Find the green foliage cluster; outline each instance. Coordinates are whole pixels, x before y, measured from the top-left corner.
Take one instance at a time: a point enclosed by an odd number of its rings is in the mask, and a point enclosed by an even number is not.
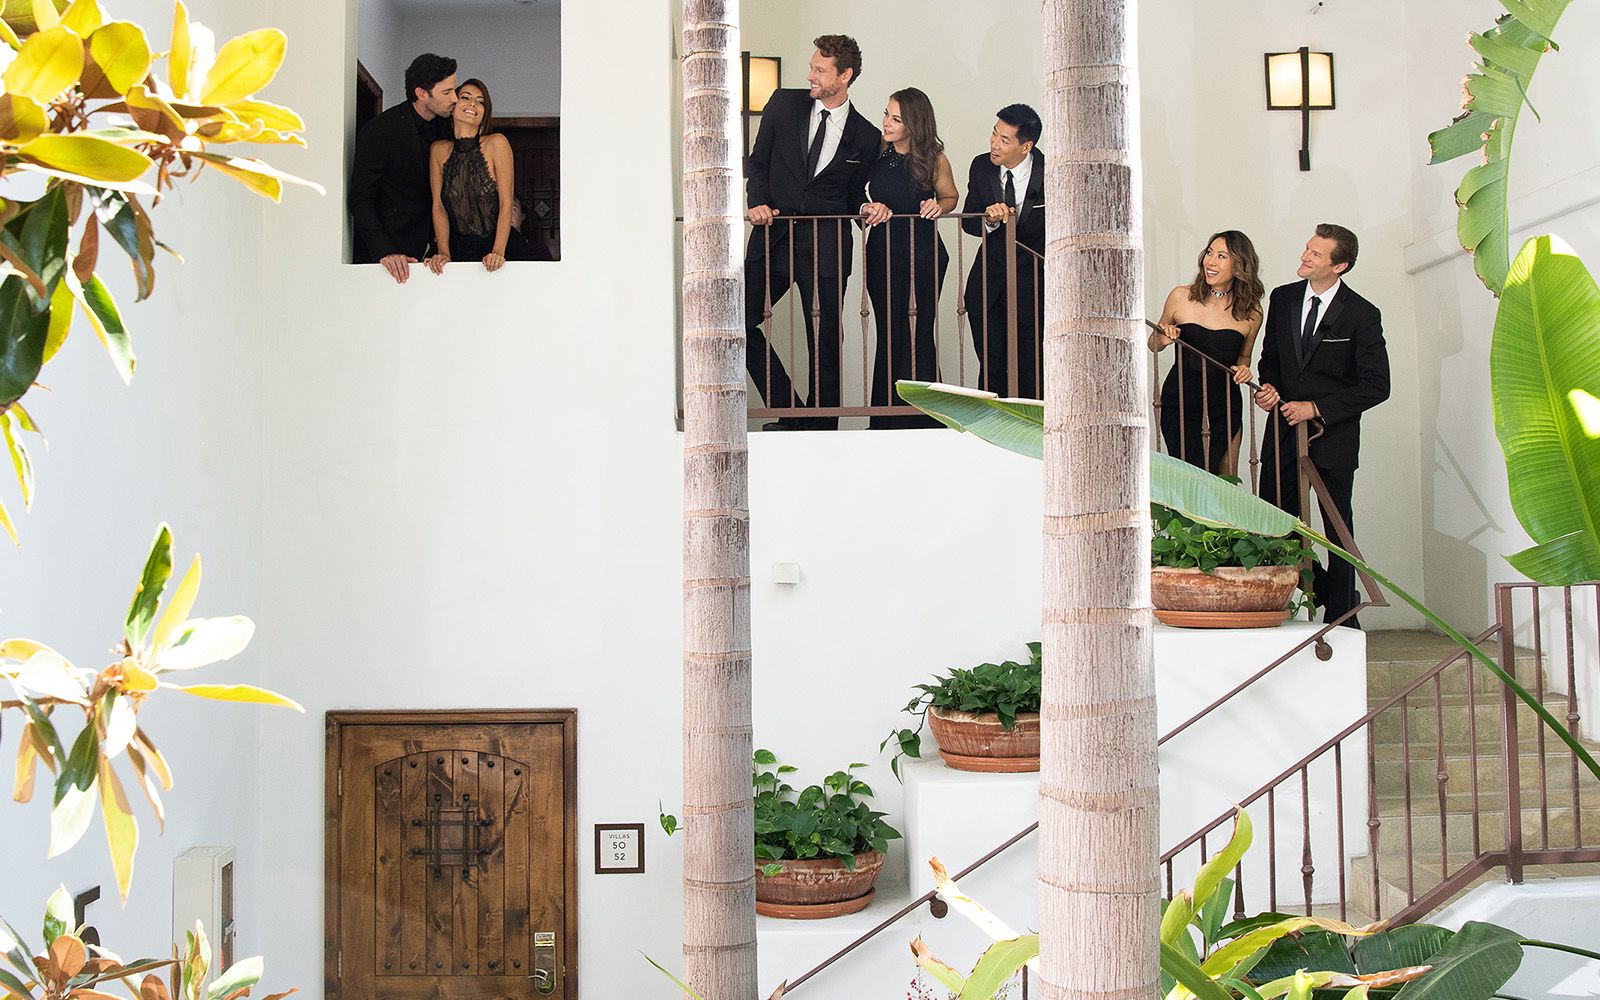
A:
[[[1312,551],[1295,535],[1279,537],[1261,535],[1237,529],[1203,524],[1169,507],[1152,503],[1151,512],[1154,529],[1151,547],[1151,565],[1156,567],[1195,568],[1210,573],[1220,566],[1237,566],[1249,569],[1261,566],[1298,566]]]
[[[930,707],[972,713],[995,713],[1006,731],[1013,729],[1018,712],[1039,712],[1042,698],[1042,647],[1038,641],[1026,644],[1030,654],[1027,664],[1009,660],[998,663],[984,663],[972,668],[953,668],[930,684],[914,685],[919,694],[908,702],[903,711],[920,717],[915,730],[904,728],[893,730],[880,745],[880,753],[892,742],[898,747],[890,764],[893,772],[899,778],[898,764],[902,757],[921,759],[920,733],[926,724],[926,713]]]
[[[782,861],[832,858],[842,861],[846,869],[854,870],[854,855],[870,850],[885,851],[889,840],[901,838],[901,834],[882,820],[886,814],[871,809],[863,800],[875,793],[853,773],[867,765],[856,762],[825,777],[822,782],[797,790],[784,779],[797,768],[781,764],[771,751],[759,748],[753,756],[752,781],[754,792],[755,858],[768,863],[761,868],[764,875],[776,874]]]

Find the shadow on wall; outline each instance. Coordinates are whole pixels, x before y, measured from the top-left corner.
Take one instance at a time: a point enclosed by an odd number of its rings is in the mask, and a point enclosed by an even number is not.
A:
[[[484,140],[481,158],[469,147],[449,172],[440,169],[440,187],[449,188],[446,176],[458,177],[469,192],[476,188],[482,211],[447,212],[449,261],[455,266],[476,265],[492,252],[499,206],[498,185],[503,174],[510,176],[511,226],[502,258],[512,260],[559,260],[561,205],[560,162],[561,0],[513,4],[483,0],[451,0],[446,17],[436,0],[358,0],[357,60],[350,70],[351,110],[346,122],[355,137],[346,202],[347,236],[343,260],[368,264],[396,252],[422,262],[437,251],[428,161],[432,144],[481,131],[465,105],[451,104],[450,86],[479,79],[493,109],[491,129],[505,140]],[[415,96],[407,85],[406,71],[422,53],[436,53],[456,62],[453,73],[430,88],[432,97],[416,102],[423,115],[406,111]],[[462,234],[480,236],[478,241],[456,239]],[[441,209],[451,201],[441,194]],[[445,159],[452,147],[441,147]]]

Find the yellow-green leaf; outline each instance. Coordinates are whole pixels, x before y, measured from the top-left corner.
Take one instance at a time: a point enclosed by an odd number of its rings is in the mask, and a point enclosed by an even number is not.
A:
[[[136,363],[131,341],[121,318],[120,312],[108,289],[97,275],[91,274],[87,284],[80,284],[75,273],[67,271],[64,281],[83,309],[100,342],[112,360],[125,384],[131,383]]]
[[[25,662],[37,653],[44,652],[60,658],[60,654],[47,645],[28,639],[10,639],[0,643],[0,660],[11,660],[19,662]]]
[[[302,131],[305,127],[303,119],[290,108],[264,101],[251,99],[233,102],[227,109],[242,122],[259,121],[267,128],[282,132],[291,131]]]
[[[34,472],[31,460],[26,448],[14,429],[14,420],[8,412],[0,412],[0,434],[4,440],[12,461],[14,471],[18,479],[25,510],[31,510],[31,504],[34,488]]]
[[[121,95],[146,78],[152,61],[152,54],[143,30],[133,22],[117,21],[106,24],[95,31],[89,39],[89,53],[92,67],[85,67],[84,78],[86,91],[90,75],[98,72],[116,95]]]
[[[41,31],[52,29],[56,27],[60,20],[59,9],[52,0],[31,0],[32,15],[37,28]]]
[[[51,299],[49,325],[43,350],[43,359],[46,363],[51,360],[67,339],[75,310],[75,296],[73,290],[63,281],[56,286]]]
[[[209,684],[181,685],[163,682],[161,687],[181,691],[202,698],[229,702],[261,704],[289,708],[304,713],[303,707],[291,699],[272,691],[254,686],[241,684],[233,685]]]
[[[131,659],[125,659],[122,666],[122,674],[123,678],[122,689],[127,692],[134,693],[142,693],[155,690],[159,685],[157,678],[152,674],[141,667]]]
[[[21,40],[17,35],[14,28],[7,22],[0,18],[0,40],[2,40],[14,50],[20,49],[21,45]]]
[[[140,83],[127,89],[125,98],[130,114],[143,129],[160,132],[177,141],[187,135],[187,126],[184,119],[173,106],[158,95],[150,92]]]
[[[20,539],[16,530],[15,526],[9,513],[2,502],[0,502],[0,528],[3,528],[16,547],[20,548]]]
[[[163,789],[171,790],[173,784],[171,772],[163,756],[146,734],[141,729],[135,732],[134,744],[142,749],[146,757],[148,765],[160,780]]]
[[[151,645],[157,647],[165,645],[177,627],[187,620],[196,598],[201,579],[201,557],[196,554],[178,587],[173,593],[152,634]]]
[[[99,770],[99,780],[102,816],[120,896],[125,904],[131,883],[134,859],[138,844],[138,827],[120,782],[107,759],[101,758]]]
[[[24,803],[31,801],[39,756],[33,736],[32,721],[25,723],[19,743],[14,780],[14,789],[13,798],[15,802]]]
[[[189,72],[192,60],[192,44],[186,7],[181,0],[176,0],[174,10],[174,23],[171,48],[168,57],[168,83],[176,98],[182,100],[187,97],[189,89]]]
[[[158,827],[164,832],[164,808],[157,785],[150,773],[150,769],[143,754],[135,743],[128,746],[128,755],[141,787],[158,821]]]
[[[87,37],[102,25],[104,19],[97,0],[74,0],[61,16],[60,24],[70,29],[82,37]]]
[[[125,183],[136,180],[152,166],[152,161],[141,152],[98,137],[82,133],[43,134],[18,149],[18,155],[31,162],[75,175],[91,184],[99,182]]]
[[[267,86],[280,68],[286,53],[286,36],[279,29],[267,28],[250,32],[232,39],[221,48],[206,78],[199,95],[201,103],[226,105],[250,97]]]
[[[0,95],[0,140],[11,145],[20,145],[42,134],[48,127],[48,121],[41,106],[30,98],[16,94]]]
[[[25,40],[15,59],[0,77],[7,93],[27,97],[41,104],[48,104],[64,90],[78,80],[83,68],[83,39],[65,27],[52,27],[34,34]]]

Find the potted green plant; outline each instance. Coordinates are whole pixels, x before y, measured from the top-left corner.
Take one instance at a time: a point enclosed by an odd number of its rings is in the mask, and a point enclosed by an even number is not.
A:
[[[780,763],[772,751],[760,749],[753,756],[754,814],[757,912],[762,915],[795,919],[825,918],[860,911],[872,902],[874,882],[883,865],[887,842],[902,835],[882,820],[885,814],[871,809],[864,800],[873,797],[872,789],[853,773],[866,765],[856,762],[825,777],[822,782],[797,790],[784,779],[797,769]]]
[[[1152,503],[1151,596],[1157,618],[1165,624],[1189,627],[1272,627],[1287,620],[1300,602],[1290,603],[1296,587],[1309,593],[1308,549],[1297,535],[1274,537],[1198,522],[1168,507]]]
[[[914,686],[920,693],[906,705],[904,712],[921,717],[916,729],[895,729],[880,745],[880,752],[892,742],[898,746],[890,765],[898,778],[901,757],[921,758],[921,729],[927,724],[939,744],[940,754],[947,766],[960,770],[1013,773],[1039,770],[1039,713],[1042,679],[1040,642],[1028,643],[1028,662],[983,663],[971,668],[954,668],[934,679],[933,683]]]

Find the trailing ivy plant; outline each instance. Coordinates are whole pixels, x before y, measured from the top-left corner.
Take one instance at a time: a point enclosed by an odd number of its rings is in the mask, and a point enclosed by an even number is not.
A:
[[[1003,729],[1008,732],[1014,728],[1017,713],[1039,711],[1042,695],[1041,643],[1027,643],[1029,658],[1025,664],[1009,660],[998,663],[984,663],[972,668],[953,668],[930,683],[914,685],[919,694],[908,702],[903,711],[919,718],[915,729],[900,728],[892,731],[880,745],[880,754],[893,742],[897,748],[891,759],[891,769],[897,778],[901,777],[898,765],[902,757],[921,759],[921,733],[926,724],[927,710],[934,708],[982,714],[997,714]]]
[[[165,523],[159,527],[134,592],[113,662],[98,670],[78,668],[50,646],[28,638],[0,641],[0,677],[8,680],[16,698],[0,700],[0,714],[16,711],[24,718],[16,759],[14,797],[19,803],[31,800],[40,763],[54,775],[48,856],[55,857],[72,848],[86,832],[99,806],[120,896],[127,900],[139,838],[139,825],[115,765],[124,756],[159,825],[165,823],[161,792],[172,788],[172,770],[139,720],[139,711],[163,689],[206,699],[273,705],[304,711],[296,702],[274,692],[247,684],[177,683],[171,677],[237,656],[253,637],[254,623],[242,615],[208,618],[190,618],[199,590],[202,564],[196,555],[164,609],[160,605],[172,572],[172,535]],[[74,736],[65,724],[81,715],[83,723]]]
[[[864,800],[873,797],[873,790],[853,773],[867,765],[856,762],[825,777],[822,782],[797,790],[784,779],[797,769],[780,763],[771,750],[757,749],[753,757],[752,780],[754,795],[755,857],[764,863],[760,873],[770,876],[782,870],[782,861],[832,858],[841,861],[846,869],[855,870],[855,855],[871,850],[886,851],[888,841],[902,836],[882,819],[887,814],[872,810]]]
[[[125,383],[132,379],[136,362],[130,331],[101,273],[101,248],[111,243],[131,260],[137,300],[147,299],[154,287],[156,249],[169,249],[156,238],[148,209],[181,178],[197,179],[207,168],[277,202],[287,182],[311,185],[252,157],[222,153],[211,147],[236,143],[304,145],[300,115],[255,96],[273,80],[285,57],[286,38],[272,27],[245,33],[216,48],[211,30],[189,19],[183,0],[175,3],[170,45],[158,53],[139,24],[116,19],[96,0],[13,2],[0,5],[0,43],[16,53],[0,76],[0,439],[19,482],[24,509],[32,506],[35,471],[22,434],[39,434],[39,426],[22,403],[45,365],[60,351],[80,311]],[[0,502],[0,527],[16,542],[18,533],[8,509]],[[44,193],[31,194],[43,179]]]

